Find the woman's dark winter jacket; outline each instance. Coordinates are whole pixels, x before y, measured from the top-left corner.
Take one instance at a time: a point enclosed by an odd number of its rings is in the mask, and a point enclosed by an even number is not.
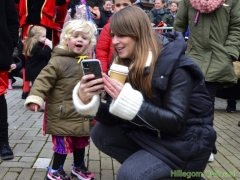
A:
[[[205,87],[203,75],[197,64],[185,55],[186,43],[181,33],[168,33],[160,37],[164,46],[162,51],[156,63],[152,81],[152,86],[155,93],[155,98],[148,98],[143,93],[143,100],[132,118],[127,120],[122,118],[127,114],[131,114],[127,108],[134,109],[134,105],[128,106],[133,100],[135,95],[129,91],[124,94],[124,90],[128,83],[124,85],[124,87],[116,100],[110,105],[101,103],[97,112],[95,119],[104,124],[119,124],[125,133],[145,150],[151,153],[163,161],[174,170],[182,170],[186,172],[200,172],[204,171],[216,139],[216,133],[213,127],[213,117],[211,113],[213,107],[208,93]],[[122,101],[122,105],[119,100],[122,93],[130,99],[125,98],[126,103]],[[83,109],[79,109],[79,113],[83,113]],[[117,113],[112,109],[116,106]],[[141,92],[135,90],[135,94]]]
[[[26,80],[29,81],[34,81],[41,71],[47,64],[50,59],[51,55],[51,48],[48,46],[40,42],[37,42],[33,47],[31,51],[32,56],[28,58],[25,65],[26,67]]]
[[[102,8],[100,10],[100,19],[99,20],[95,20],[95,24],[96,23],[98,28],[103,28],[107,23],[109,19],[112,15],[113,13],[111,11],[107,11]]]
[[[13,0],[1,0],[0,3],[0,23],[1,21],[0,32],[0,70],[4,70],[8,71],[12,62],[12,55],[14,47],[16,47],[18,39],[18,33],[19,25],[17,13],[14,4]]]

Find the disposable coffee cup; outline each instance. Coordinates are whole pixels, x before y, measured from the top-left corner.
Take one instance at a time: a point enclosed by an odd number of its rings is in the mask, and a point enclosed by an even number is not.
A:
[[[114,79],[122,83],[123,84],[124,84],[128,75],[129,69],[128,71],[128,67],[122,65],[116,64],[112,64],[110,68],[110,78],[113,79]]]

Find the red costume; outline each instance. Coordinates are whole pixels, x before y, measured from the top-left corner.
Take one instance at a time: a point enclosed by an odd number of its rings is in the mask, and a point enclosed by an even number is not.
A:
[[[69,0],[39,0],[35,1],[31,0],[15,0],[15,4],[18,12],[20,24],[20,26],[22,29],[23,34],[22,35],[23,39],[27,36],[28,28],[31,25],[39,25],[44,26],[47,30],[47,38],[53,41],[53,46],[54,46],[58,44],[60,31],[63,25],[66,14],[68,9],[67,5],[68,5]],[[23,92],[27,92],[27,94],[30,90],[30,82],[26,81],[25,80],[25,68],[23,68],[23,81],[24,83],[23,88]]]

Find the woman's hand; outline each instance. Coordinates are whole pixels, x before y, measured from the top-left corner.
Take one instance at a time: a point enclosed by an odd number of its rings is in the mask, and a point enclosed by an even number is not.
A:
[[[78,90],[78,95],[81,100],[84,104],[88,104],[91,100],[91,99],[94,95],[98,95],[102,93],[102,90],[104,86],[102,77],[94,80],[90,80],[94,78],[94,74],[90,74],[88,75],[84,75],[81,80],[80,86]]]
[[[115,101],[123,88],[124,85],[118,81],[113,79],[112,79],[105,74],[103,73],[102,72],[104,87],[105,90]]]
[[[28,106],[29,110],[36,112],[38,112],[39,108],[40,108],[39,105],[38,105],[34,103],[30,103]]]

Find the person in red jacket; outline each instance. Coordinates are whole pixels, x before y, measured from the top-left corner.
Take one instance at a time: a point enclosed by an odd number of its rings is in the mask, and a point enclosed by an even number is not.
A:
[[[17,14],[16,10],[14,6],[14,1],[12,0],[1,0],[0,3],[0,20],[1,24],[0,29],[0,47],[1,45],[0,52],[0,156],[2,160],[14,159],[14,154],[9,146],[8,135],[8,116],[7,105],[5,97],[5,95],[7,92],[6,90],[8,86],[8,71],[10,70],[10,66],[12,62],[12,56],[14,48],[17,44],[18,40],[18,35],[19,23],[17,18]]]
[[[109,67],[111,63],[111,60],[113,56],[113,50],[112,41],[109,30],[110,28],[110,20],[109,18],[108,22],[103,28],[99,36],[96,47],[96,58],[100,60],[102,68],[102,71],[107,74]],[[114,12],[115,13],[124,8],[131,5],[131,0],[113,0],[112,8]]]
[[[110,32],[110,18],[109,18],[108,22],[103,28],[98,38],[98,40],[96,46],[96,58],[100,60],[101,64],[102,70],[104,73],[108,74],[108,72],[109,68],[112,63],[113,59],[113,49],[111,36],[109,30]],[[114,13],[115,13],[124,8],[131,5],[131,0],[113,0],[112,8]],[[111,97],[106,93],[105,92],[104,99],[108,102],[106,103],[110,103],[111,101]]]
[[[47,35],[46,37],[51,40],[52,40],[53,44],[53,46],[57,45],[59,41],[59,34],[63,24],[67,12],[67,8],[69,0],[44,0],[40,1],[28,0],[15,0],[15,5],[18,12],[19,19],[20,23],[20,27],[21,27],[23,31],[23,35],[22,38],[24,39],[27,35],[28,30],[30,25],[38,25],[45,27],[47,30]],[[22,99],[26,99],[29,93],[30,89],[30,82],[26,80],[26,70],[24,66],[23,68],[23,88]]]

